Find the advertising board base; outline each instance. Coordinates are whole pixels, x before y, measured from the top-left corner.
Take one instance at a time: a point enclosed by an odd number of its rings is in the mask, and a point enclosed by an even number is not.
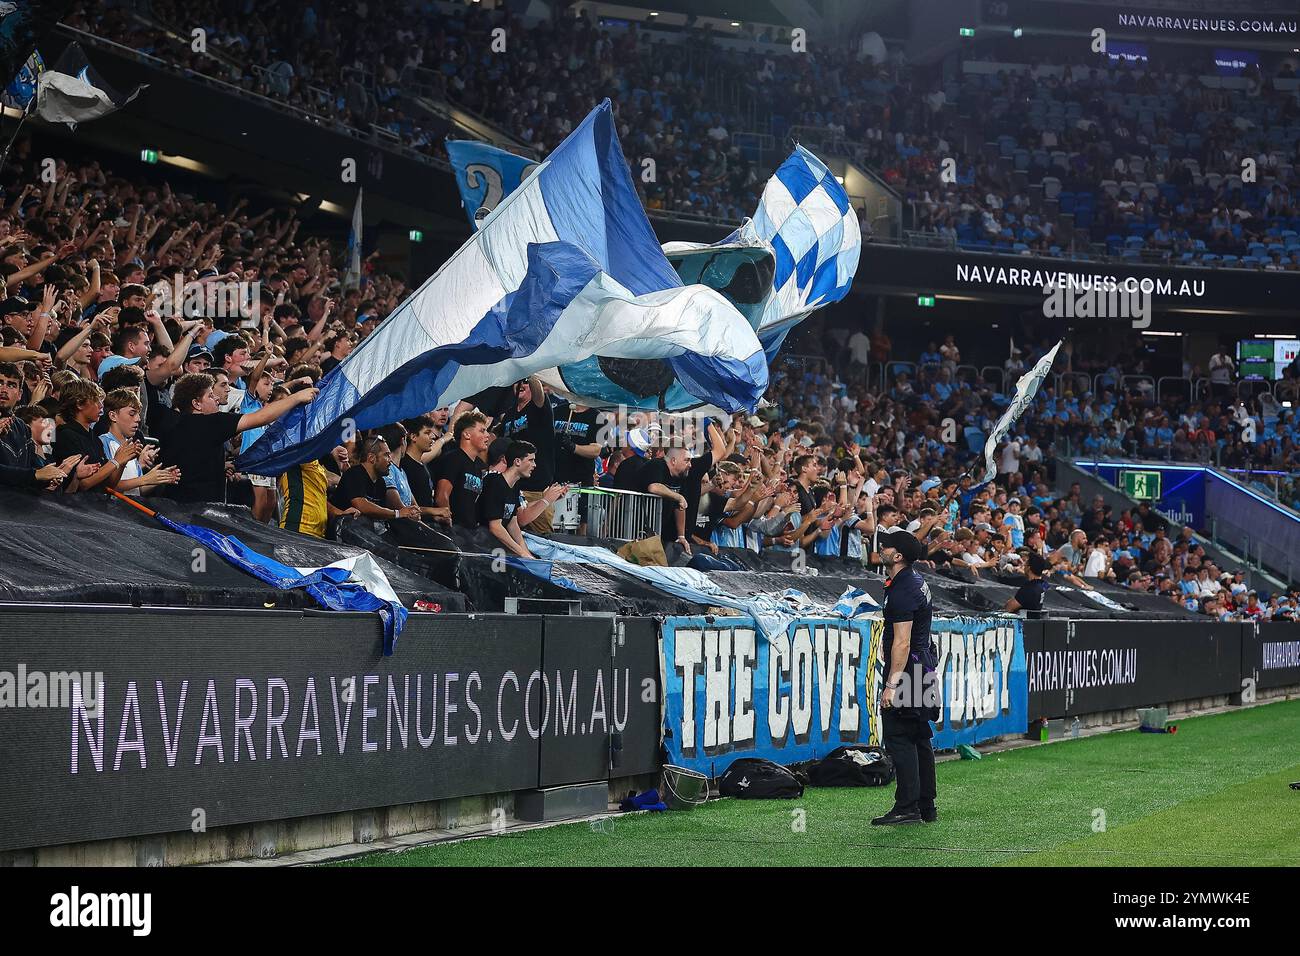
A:
[[[177,866],[243,862],[249,865],[300,865],[324,862],[374,850],[388,850],[496,832],[531,822],[515,812],[524,796],[536,790],[474,796],[214,828],[202,834],[186,831],[4,851],[0,851],[0,868],[65,866],[94,867]],[[600,806],[582,814],[602,813],[629,793],[656,786],[658,774],[642,774],[599,782]]]

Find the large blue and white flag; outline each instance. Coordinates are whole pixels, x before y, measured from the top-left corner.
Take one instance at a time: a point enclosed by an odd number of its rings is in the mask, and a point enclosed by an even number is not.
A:
[[[522,157],[486,143],[464,140],[447,140],[445,144],[453,167],[463,206],[471,223],[477,228],[484,218],[507,196],[516,190],[525,178],[540,165],[534,160]]]
[[[326,454],[348,429],[373,428],[455,402],[491,386],[508,384],[564,362],[600,355],[611,359],[662,360],[678,384],[696,400],[733,412],[756,407],[768,383],[763,349],[748,321],[720,293],[699,285],[683,286],[661,250],[635,192],[625,158],[616,139],[609,101],[599,105],[516,191],[503,200],[462,247],[320,383],[318,398],[274,423],[238,460],[245,473],[276,475],[295,464]]]
[[[980,486],[996,478],[995,452],[998,445],[1032,402],[1053,364],[1055,357],[1063,342],[1059,342],[1017,381],[1014,397],[991,431],[984,447],[985,469],[983,476],[975,482]]]
[[[818,308],[845,298],[860,260],[861,234],[856,214],[842,185],[817,157],[799,145],[767,183],[754,216],[717,243],[668,242],[662,248],[683,282],[703,284],[722,293],[748,320],[764,348],[766,360],[771,363],[791,329]],[[663,370],[648,362],[616,363],[592,359],[543,373],[542,380],[558,392],[588,405],[626,405],[672,411],[709,410]]]

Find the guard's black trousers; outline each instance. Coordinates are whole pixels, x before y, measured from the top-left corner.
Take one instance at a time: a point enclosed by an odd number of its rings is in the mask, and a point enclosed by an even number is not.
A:
[[[885,708],[882,713],[883,747],[894,761],[896,774],[896,792],[894,810],[904,812],[927,810],[935,808],[936,788],[935,762],[931,743],[932,731],[929,723],[917,710]]]

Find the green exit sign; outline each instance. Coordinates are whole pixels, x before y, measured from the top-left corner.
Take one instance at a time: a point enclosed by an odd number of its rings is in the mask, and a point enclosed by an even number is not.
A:
[[[1125,494],[1132,499],[1152,501],[1161,498],[1161,472],[1157,471],[1123,470],[1121,474],[1121,486]]]
[[[409,235],[409,241],[417,243],[422,242],[423,238],[423,233],[419,230],[410,230]]]
[[[972,28],[960,28],[959,32],[960,36],[965,37],[975,37],[975,30]]]
[[[919,295],[917,298],[917,306],[922,307],[931,308],[935,307],[936,299],[934,295]]]

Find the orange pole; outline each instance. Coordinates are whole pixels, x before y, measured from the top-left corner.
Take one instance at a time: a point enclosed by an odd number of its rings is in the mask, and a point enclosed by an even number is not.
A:
[[[157,518],[157,513],[135,500],[130,496],[121,493],[111,488],[103,489],[109,494],[149,516],[149,517]]]

